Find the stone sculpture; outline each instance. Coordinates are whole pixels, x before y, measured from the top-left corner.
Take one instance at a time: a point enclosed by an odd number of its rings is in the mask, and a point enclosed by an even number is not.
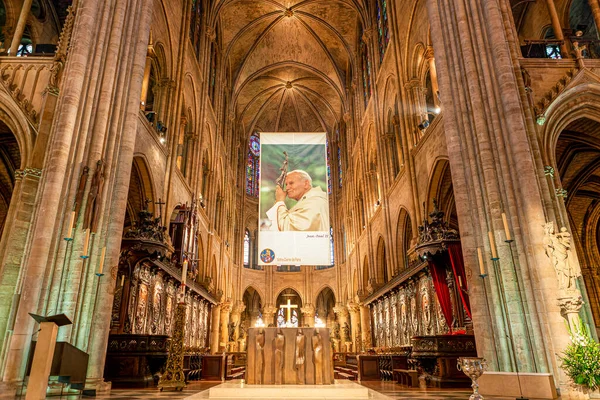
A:
[[[305,369],[306,347],[306,341],[302,329],[298,329],[296,336],[295,345],[295,367],[297,375],[297,384],[305,384]]]
[[[315,368],[315,385],[323,385],[323,341],[318,329],[315,329],[313,335],[312,339],[313,355],[313,361]]]
[[[284,357],[285,337],[280,327],[277,332],[275,339],[275,384],[282,384],[282,378],[284,362]]]
[[[256,352],[257,356],[256,363],[256,384],[262,384],[264,380],[264,354],[265,338],[265,334],[264,329],[261,329],[256,336]]]

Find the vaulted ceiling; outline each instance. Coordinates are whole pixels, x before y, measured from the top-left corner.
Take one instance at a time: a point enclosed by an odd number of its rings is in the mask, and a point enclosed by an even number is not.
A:
[[[254,130],[269,131],[332,131],[336,123],[340,121],[347,107],[346,92],[356,70],[356,55],[362,17],[365,13],[360,0],[224,0],[216,4],[215,14],[218,19],[223,50],[231,80],[232,100],[238,119],[247,135]]]

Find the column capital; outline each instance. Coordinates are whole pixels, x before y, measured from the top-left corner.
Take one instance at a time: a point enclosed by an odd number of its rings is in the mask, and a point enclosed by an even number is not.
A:
[[[358,303],[351,301],[352,302],[348,302],[347,307],[348,309],[351,314],[356,313],[357,313],[360,311],[360,307]]]
[[[232,309],[232,314],[239,315],[245,311],[246,307],[246,306],[243,302],[238,300],[239,301],[236,301]]]
[[[337,305],[333,307],[333,310],[336,315],[338,315],[338,317],[347,317],[348,315],[348,310],[342,303],[338,303]]]
[[[277,312],[277,308],[273,305],[271,304],[269,304],[263,307],[263,318],[265,315],[269,315],[273,316]]]
[[[300,310],[304,316],[310,317],[314,317],[315,315],[316,310],[314,305],[310,303],[304,305]]]
[[[223,313],[227,313],[231,312],[232,308],[232,304],[231,300],[226,300],[221,303],[221,312]]]

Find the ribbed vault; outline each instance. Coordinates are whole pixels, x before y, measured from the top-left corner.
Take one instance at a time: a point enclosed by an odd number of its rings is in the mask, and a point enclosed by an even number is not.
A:
[[[356,70],[355,56],[360,34],[360,22],[364,13],[362,3],[350,0],[321,1],[313,0],[298,1],[290,0],[225,0],[216,3],[214,11],[219,25],[228,28],[221,31],[224,56],[231,80],[232,97],[237,119],[246,135],[258,127],[265,131],[331,131],[346,110],[346,92]]]

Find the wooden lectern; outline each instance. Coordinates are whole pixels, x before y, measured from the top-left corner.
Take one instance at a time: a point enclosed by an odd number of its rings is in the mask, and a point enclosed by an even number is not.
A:
[[[69,325],[73,322],[64,314],[55,315],[46,317],[30,313],[29,314],[34,320],[40,324],[40,329],[33,359],[30,376],[27,389],[26,400],[41,400],[46,398],[49,377],[56,344],[57,331],[60,326]]]

